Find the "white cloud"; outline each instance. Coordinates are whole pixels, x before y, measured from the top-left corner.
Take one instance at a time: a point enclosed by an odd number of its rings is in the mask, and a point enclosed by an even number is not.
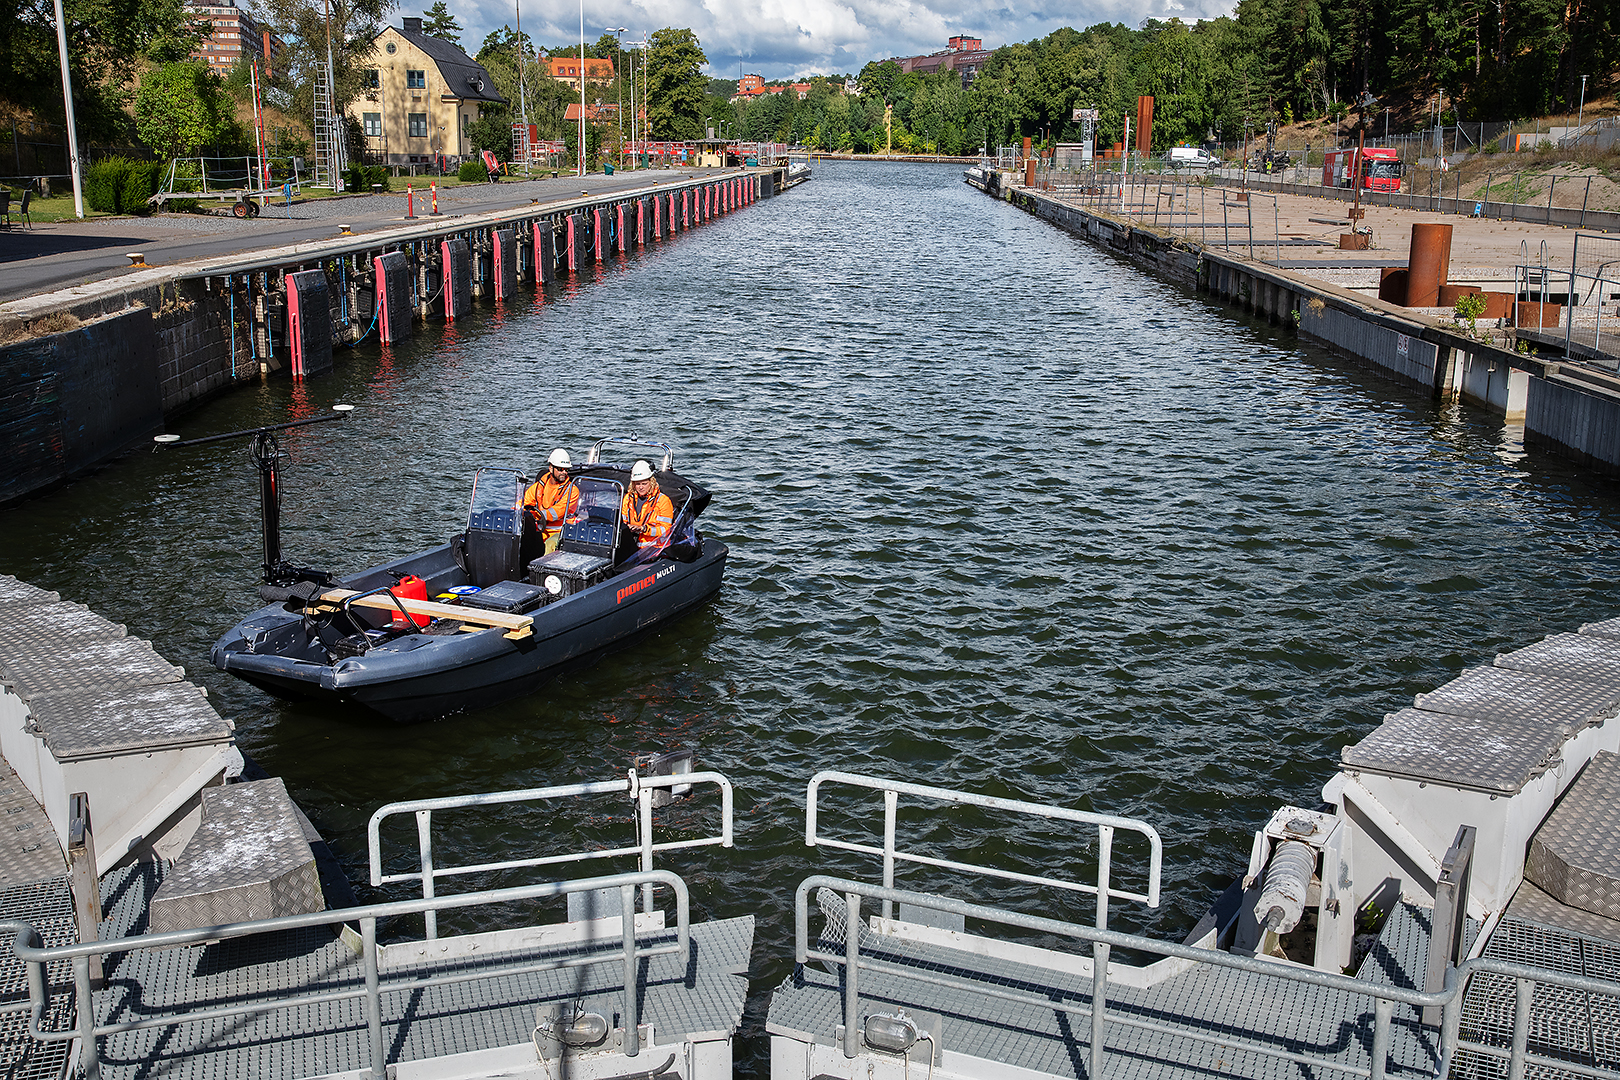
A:
[[[1232,13],[1232,0],[1088,0],[1053,11],[1015,5],[991,9],[962,0],[585,0],[585,39],[594,43],[608,25],[631,27],[625,39],[637,39],[662,27],[691,28],[701,41],[714,77],[736,78],[740,70],[779,79],[817,74],[855,73],[870,60],[930,53],[945,48],[948,37],[959,34],[982,38],[988,48],[1040,38],[1063,26],[1082,28],[1100,22],[1121,22],[1134,27],[1143,19],[1178,17],[1188,21]],[[548,0],[522,8],[522,27],[538,45],[557,46],[579,41],[579,6]],[[474,54],[488,32],[514,23],[514,0],[456,0],[450,6],[464,28],[463,45]],[[394,16],[417,14],[402,6]]]

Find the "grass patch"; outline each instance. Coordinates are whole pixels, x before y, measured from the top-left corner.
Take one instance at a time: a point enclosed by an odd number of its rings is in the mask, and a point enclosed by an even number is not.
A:
[[[0,345],[10,344],[39,337],[73,330],[83,325],[82,320],[69,312],[56,312],[33,321],[9,320],[0,323]]]

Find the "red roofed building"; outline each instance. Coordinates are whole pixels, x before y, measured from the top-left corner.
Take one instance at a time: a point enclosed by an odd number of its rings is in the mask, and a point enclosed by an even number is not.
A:
[[[576,91],[580,89],[581,71],[581,62],[577,57],[548,57],[548,75],[554,80],[566,83],[572,86]],[[599,85],[611,84],[615,77],[614,62],[609,59],[587,58],[584,62],[586,82]]]

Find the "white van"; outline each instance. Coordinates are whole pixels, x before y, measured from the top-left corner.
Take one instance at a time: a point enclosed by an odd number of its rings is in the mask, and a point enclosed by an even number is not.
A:
[[[1172,168],[1179,169],[1187,168],[1208,170],[1220,164],[1218,159],[1208,151],[1200,147],[1177,146],[1170,149],[1167,155],[1167,162]]]

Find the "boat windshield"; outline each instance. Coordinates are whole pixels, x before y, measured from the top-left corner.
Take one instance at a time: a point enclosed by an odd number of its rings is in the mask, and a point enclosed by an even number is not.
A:
[[[608,525],[616,528],[622,504],[623,492],[622,486],[611,480],[580,476],[575,482],[581,495],[577,515],[580,520]]]
[[[469,530],[481,530],[520,535],[522,522],[519,510],[526,485],[526,478],[515,470],[493,467],[483,467],[478,470],[475,478],[467,526]]]

